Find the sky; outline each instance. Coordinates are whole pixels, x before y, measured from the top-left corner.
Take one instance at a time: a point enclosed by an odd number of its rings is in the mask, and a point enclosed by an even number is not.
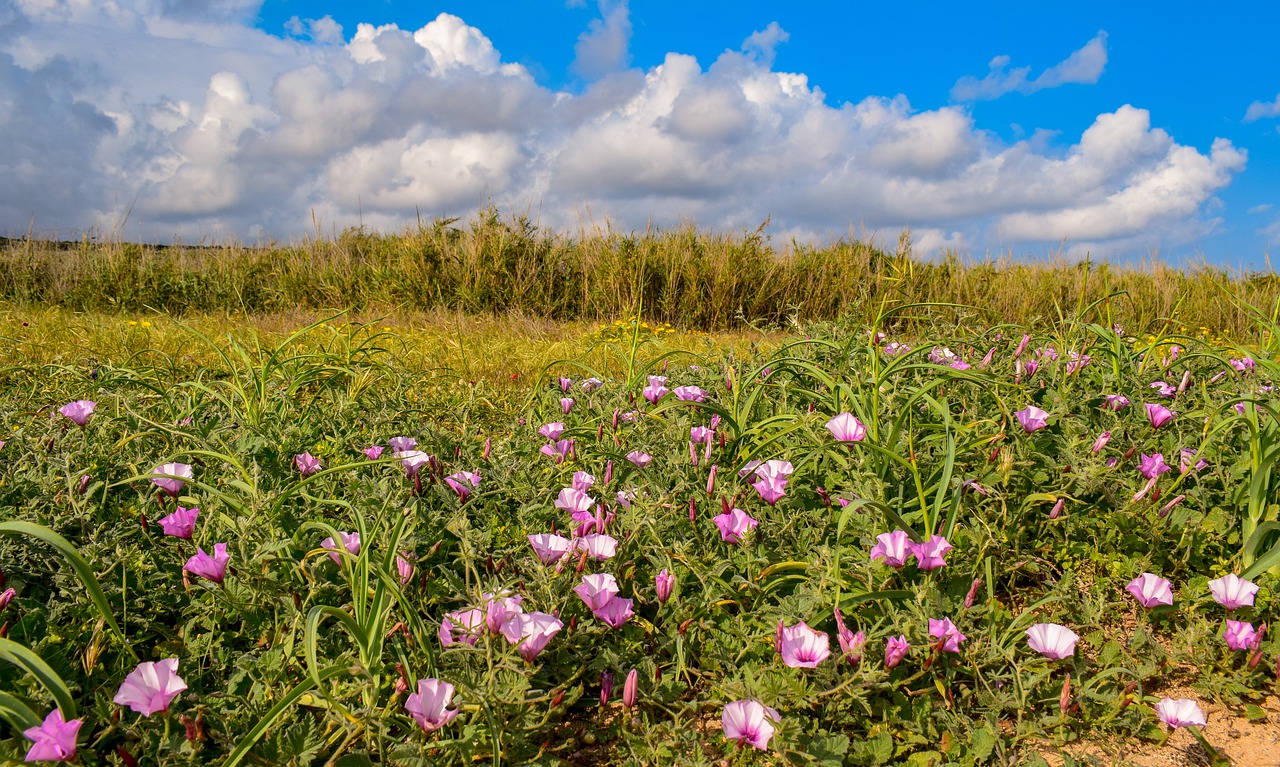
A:
[[[1097,2],[1002,4],[628,0],[520,0],[516,2],[365,0],[0,0],[0,235],[194,242],[285,242],[359,226],[391,233],[439,217],[467,217],[486,205],[570,233],[598,227],[622,232],[689,223],[716,231],[755,231],[762,223],[775,245],[869,236],[892,247],[909,226],[917,254],[930,258],[949,250],[970,258],[1052,256],[1264,269],[1280,241],[1280,70],[1273,53],[1280,6],[1266,3],[1222,5]]]

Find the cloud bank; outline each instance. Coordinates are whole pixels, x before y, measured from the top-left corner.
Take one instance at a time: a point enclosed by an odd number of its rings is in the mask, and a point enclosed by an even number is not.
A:
[[[1046,70],[1034,79],[1029,78],[1031,67],[1021,67],[1009,70],[1010,57],[1006,55],[996,56],[989,64],[989,72],[982,80],[971,76],[962,77],[952,88],[951,95],[954,100],[964,102],[996,99],[1010,92],[1027,94],[1068,84],[1095,84],[1101,76],[1108,60],[1106,45],[1107,35],[1104,30],[1064,60]]]
[[[1246,153],[1220,138],[1205,152],[1178,143],[1134,105],[1099,115],[1074,143],[1054,148],[1040,136],[1010,144],[979,128],[963,105],[917,110],[903,94],[832,105],[804,74],[775,71],[772,53],[788,36],[774,23],[707,65],[675,52],[648,70],[628,68],[631,28],[625,1],[601,0],[599,17],[578,39],[574,70],[588,82],[580,92],[547,89],[520,64],[507,63],[483,32],[446,13],[417,30],[363,24],[345,31],[332,19],[292,19],[281,38],[246,26],[259,4],[248,0],[0,0],[0,90],[19,106],[0,113],[0,173],[13,181],[0,190],[0,229],[68,234],[90,226],[115,227],[129,215],[122,236],[154,239],[293,238],[320,221],[325,228],[362,224],[390,230],[436,215],[465,215],[486,204],[532,213],[547,226],[576,227],[587,215],[624,229],[689,221],[724,229],[754,228],[771,215],[776,235],[825,238],[864,228],[892,241],[909,224],[921,248],[997,249],[1068,240],[1076,248],[1121,253],[1191,242],[1216,227],[1210,201],[1245,165]],[[1095,81],[1106,61],[1105,35],[1033,80],[1003,69],[972,85],[972,94]]]

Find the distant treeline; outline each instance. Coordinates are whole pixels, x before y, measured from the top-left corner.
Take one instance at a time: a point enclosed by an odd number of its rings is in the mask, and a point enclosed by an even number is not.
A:
[[[1159,264],[1123,268],[1100,262],[1020,262],[1009,259],[968,264],[953,256],[932,262],[914,257],[906,233],[892,252],[861,241],[841,240],[819,246],[773,243],[763,232],[721,233],[686,227],[629,233],[596,230],[570,235],[488,209],[469,222],[443,220],[390,235],[351,228],[335,238],[265,246],[161,246],[114,242],[56,242],[15,238],[0,242],[0,299],[21,305],[57,305],[74,310],[183,313],[213,311],[264,313],[298,308],[421,309],[444,307],[474,313],[521,313],[558,319],[596,321],[643,314],[646,319],[687,329],[718,330],[754,323],[819,320],[848,315],[869,319],[884,307],[930,303],[968,305],[974,310],[924,308],[900,312],[898,324],[921,320],[1052,325],[1087,311],[1089,321],[1104,322],[1108,316],[1132,331],[1144,331],[1171,317],[1192,331],[1204,327],[1236,339],[1255,336],[1258,326],[1245,304],[1270,315],[1280,291],[1276,275],[1236,275],[1206,267],[1185,271]]]

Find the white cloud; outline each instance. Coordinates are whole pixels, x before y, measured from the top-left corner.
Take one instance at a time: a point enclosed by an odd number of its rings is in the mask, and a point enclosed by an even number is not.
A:
[[[1010,57],[1006,55],[996,56],[989,64],[989,72],[982,80],[972,76],[961,77],[952,88],[951,96],[954,101],[964,102],[995,99],[1014,91],[1026,94],[1067,84],[1093,84],[1097,82],[1106,66],[1108,59],[1106,44],[1107,36],[1106,31],[1100,31],[1096,36],[1064,60],[1044,71],[1039,77],[1029,79],[1031,67],[1021,67],[1009,70]]]
[[[310,230],[313,212],[326,228],[357,224],[396,229],[422,216],[466,215],[484,205],[539,212],[544,225],[572,228],[584,210],[622,229],[687,221],[728,230],[755,227],[771,215],[775,232],[825,239],[857,226],[894,240],[900,227],[911,225],[920,249],[990,249],[1059,242],[1117,253],[1191,243],[1218,225],[1215,196],[1246,164],[1243,152],[1221,138],[1205,151],[1180,144],[1133,105],[1102,114],[1078,139],[1042,130],[1011,144],[983,130],[963,106],[918,110],[902,95],[832,105],[804,74],[774,71],[772,52],[787,34],[774,23],[707,65],[675,52],[647,71],[625,68],[629,25],[625,3],[601,4],[602,19],[584,37],[595,76],[580,93],[542,88],[520,64],[506,63],[483,32],[446,13],[417,30],[360,24],[345,42],[335,22],[298,19],[288,39],[267,34],[234,20],[254,3],[221,3],[201,17],[193,5],[141,0],[16,0],[17,19],[0,29],[0,90],[17,105],[0,116],[0,233],[21,233],[33,217],[40,231],[115,225],[130,208],[129,235],[160,240],[221,235],[290,237]],[[1080,80],[1101,65],[1089,46],[1033,81],[1042,85]]]
[[[1280,94],[1278,94],[1273,102],[1268,102],[1255,101],[1248,108],[1243,122],[1252,122],[1261,119],[1267,118],[1280,117]]]
[[[330,15],[326,15],[319,19],[302,19],[295,15],[285,23],[285,30],[295,37],[306,37],[322,44],[338,44],[344,42],[342,25],[335,21]]]
[[[571,66],[574,72],[585,79],[593,80],[626,67],[630,62],[629,46],[632,33],[632,27],[629,15],[628,0],[599,0],[598,6],[602,18],[592,20],[575,45],[575,58]]]

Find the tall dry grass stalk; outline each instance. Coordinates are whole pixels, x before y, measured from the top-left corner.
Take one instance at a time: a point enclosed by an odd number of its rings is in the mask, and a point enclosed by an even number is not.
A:
[[[1157,264],[1131,268],[1062,259],[1034,263],[1000,260],[966,264],[954,257],[929,262],[914,257],[907,246],[890,252],[863,241],[841,240],[818,247],[793,242],[779,248],[760,232],[733,234],[683,227],[634,234],[592,228],[570,235],[538,227],[525,216],[504,217],[491,208],[468,222],[442,221],[389,235],[351,228],[332,240],[312,239],[281,246],[155,246],[116,242],[61,243],[23,239],[0,243],[0,299],[20,305],[52,305],[76,310],[269,313],[302,308],[403,309],[417,311],[439,307],[470,313],[518,313],[560,320],[596,321],[635,315],[689,329],[719,330],[748,324],[830,319],[842,315],[870,319],[884,306],[920,303],[964,304],[974,310],[930,311],[929,322],[1007,322],[1050,327],[1111,294],[1111,319],[1139,331],[1174,317],[1187,328],[1206,327],[1233,338],[1251,338],[1257,325],[1239,303],[1251,305],[1270,315],[1280,293],[1280,277],[1235,275],[1205,266],[1185,271]],[[1085,319],[1102,322],[1107,315],[1099,305]]]

